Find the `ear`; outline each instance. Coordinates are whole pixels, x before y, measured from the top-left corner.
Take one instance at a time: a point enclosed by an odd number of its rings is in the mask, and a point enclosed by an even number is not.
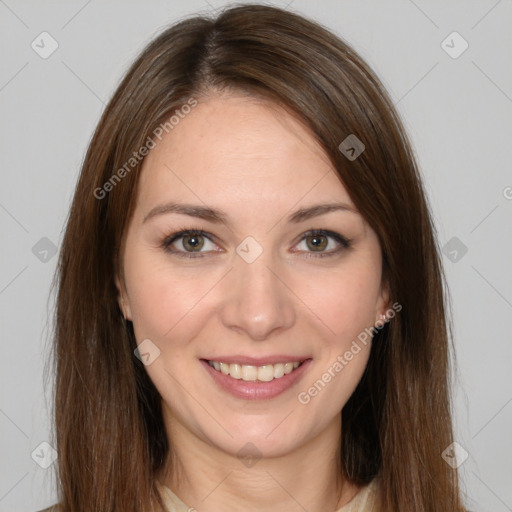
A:
[[[115,279],[115,284],[118,291],[118,295],[117,297],[118,303],[123,315],[126,320],[132,321],[132,318],[130,304],[129,302],[125,284],[123,279],[116,275],[114,281]]]
[[[383,279],[382,281],[380,293],[377,302],[375,311],[374,326],[378,320],[378,325],[382,325],[388,321],[386,313],[391,308],[391,304],[390,295],[389,285],[387,281]]]

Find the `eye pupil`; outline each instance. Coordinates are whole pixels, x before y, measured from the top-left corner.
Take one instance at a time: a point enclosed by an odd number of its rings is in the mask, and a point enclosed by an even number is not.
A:
[[[312,245],[312,246],[309,247],[315,251],[322,250],[327,246],[327,238],[323,235],[313,235],[309,237],[308,238],[308,242],[310,241]]]
[[[192,235],[185,235],[183,238],[183,245],[187,250],[190,249],[194,250],[197,249],[201,249],[204,244],[204,241],[200,235],[194,234]]]

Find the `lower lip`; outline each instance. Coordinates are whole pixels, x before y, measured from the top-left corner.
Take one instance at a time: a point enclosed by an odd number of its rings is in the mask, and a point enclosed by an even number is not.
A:
[[[261,400],[274,398],[283,393],[297,383],[304,374],[312,360],[308,359],[290,373],[269,382],[253,381],[245,381],[241,379],[235,379],[216,370],[205,360],[200,361],[216,383],[220,387],[235,397],[248,400]]]

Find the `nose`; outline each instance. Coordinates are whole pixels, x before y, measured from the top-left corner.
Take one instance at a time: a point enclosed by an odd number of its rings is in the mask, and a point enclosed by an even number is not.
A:
[[[266,257],[265,252],[255,261],[249,263],[236,256],[232,271],[228,274],[223,295],[223,301],[220,316],[224,326],[257,341],[263,341],[276,334],[285,331],[294,325],[296,318],[295,306],[293,300],[293,294],[286,284],[286,280],[281,269],[273,263],[271,257]]]

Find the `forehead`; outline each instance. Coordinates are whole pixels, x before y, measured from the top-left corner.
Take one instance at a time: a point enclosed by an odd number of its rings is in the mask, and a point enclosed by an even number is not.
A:
[[[224,204],[227,200],[242,207],[257,204],[261,207],[279,202],[290,207],[304,199],[342,200],[348,204],[352,204],[348,195],[325,152],[305,125],[278,105],[246,96],[230,94],[203,99],[169,131],[148,155],[143,164],[139,185],[138,202],[149,207],[160,201],[183,198],[200,200],[214,207],[217,199]]]

